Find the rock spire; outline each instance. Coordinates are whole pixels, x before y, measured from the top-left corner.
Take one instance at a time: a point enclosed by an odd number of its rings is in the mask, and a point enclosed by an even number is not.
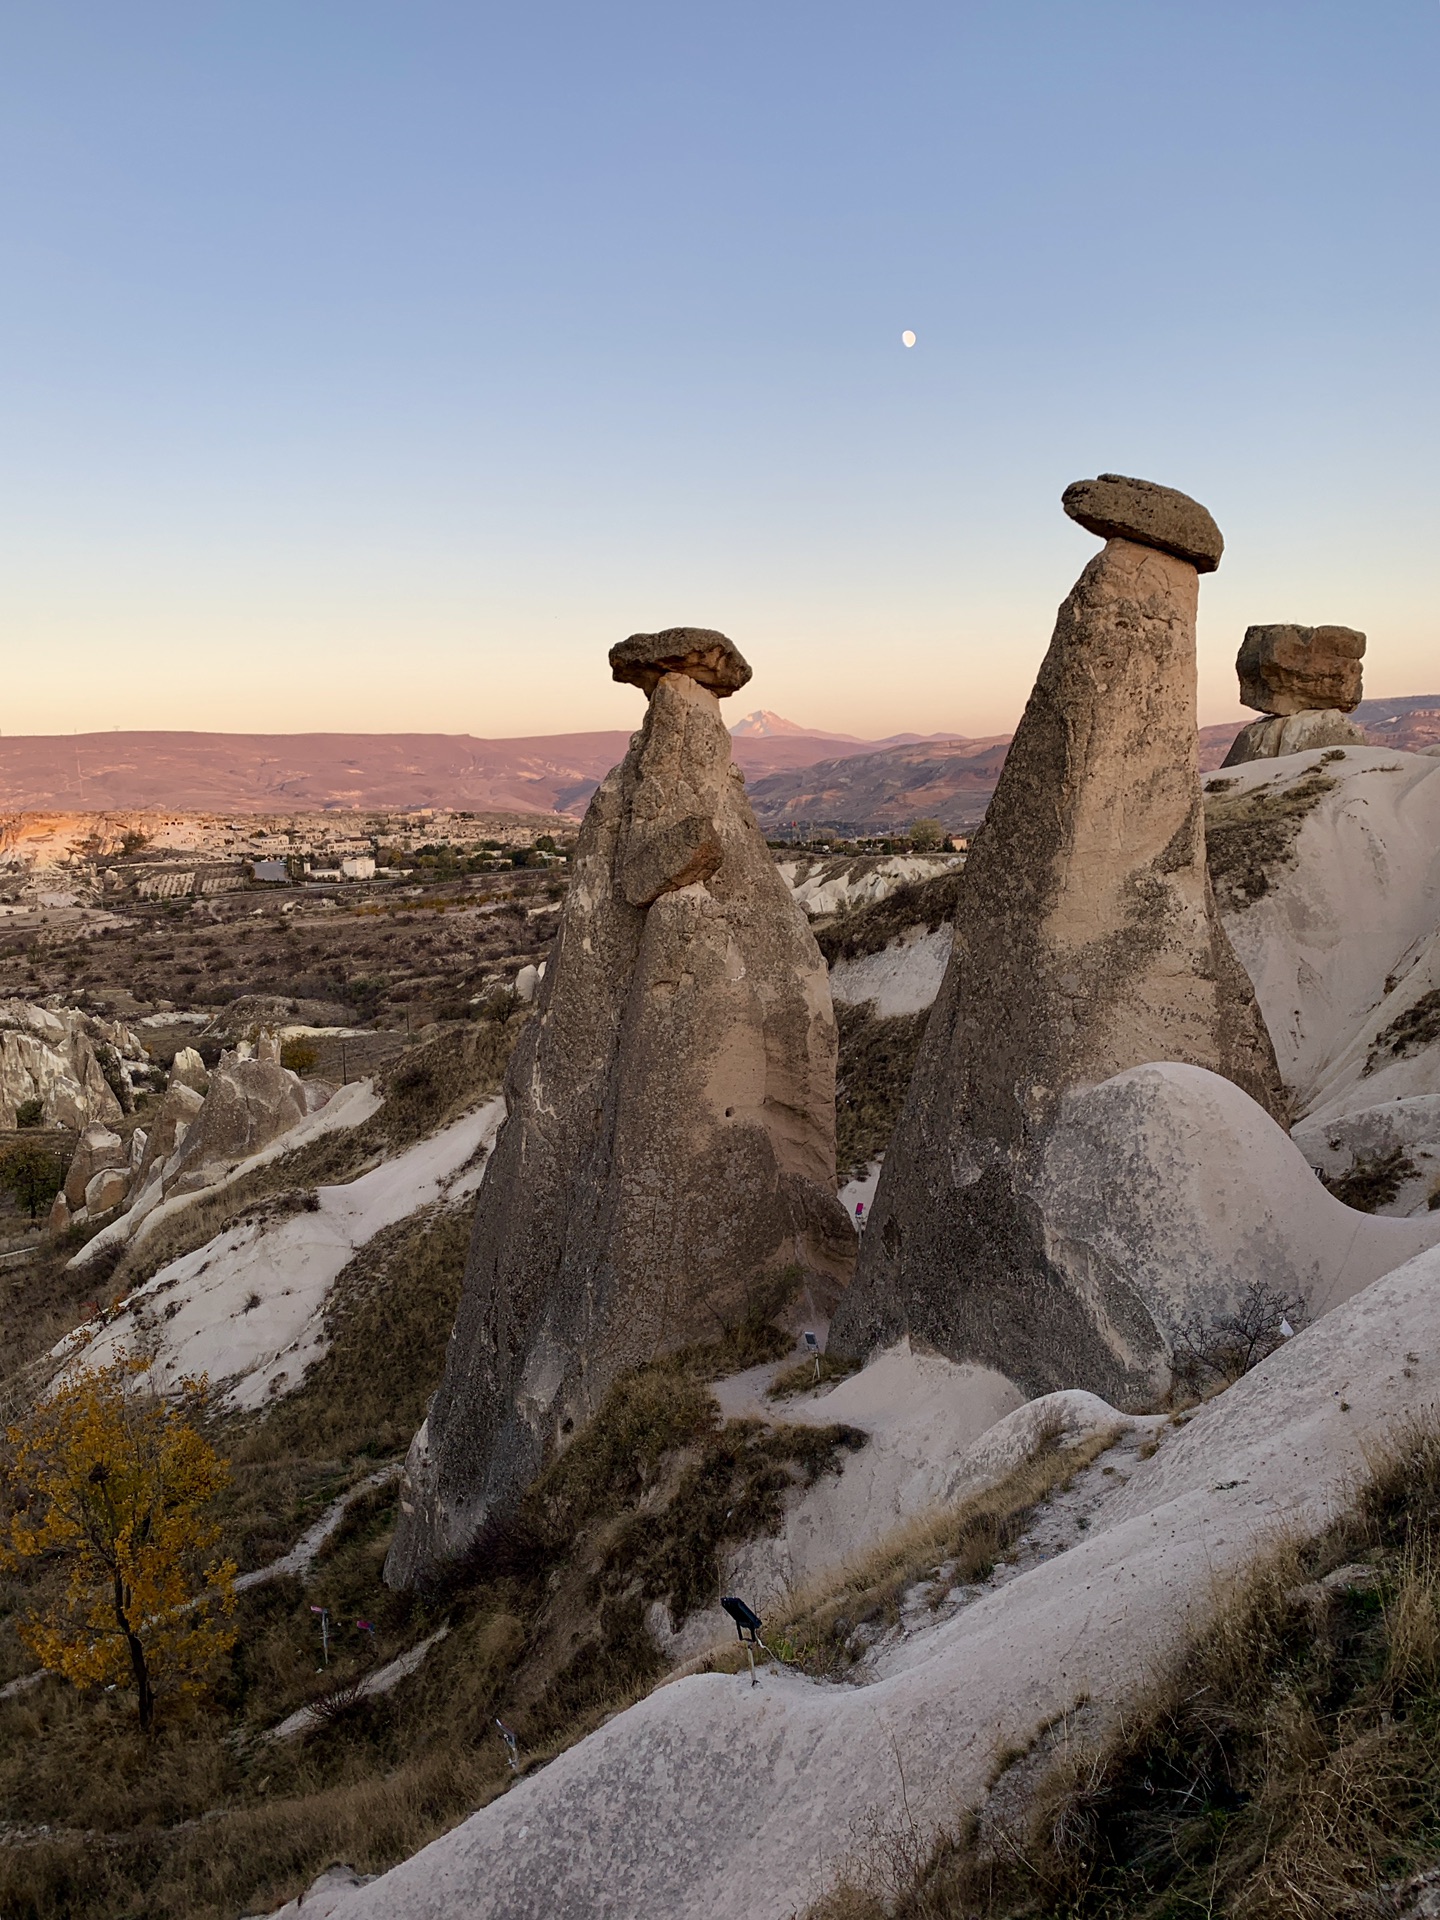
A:
[[[1226,766],[1336,745],[1365,744],[1364,731],[1345,717],[1360,703],[1366,635],[1341,626],[1304,627],[1292,624],[1252,625],[1246,631],[1236,662],[1242,703],[1265,716],[1242,729],[1224,762]]]
[[[750,678],[750,667],[722,633],[686,628],[626,639],[610,652],[614,677],[643,687],[649,707],[624,761],[599,786],[582,825],[556,946],[506,1079],[507,1116],[480,1192],[463,1296],[441,1386],[409,1456],[400,1525],[386,1569],[391,1584],[410,1585],[462,1551],[512,1508],[536,1472],[592,1414],[619,1372],[734,1323],[775,1275],[798,1266],[811,1295],[805,1310],[827,1316],[848,1277],[855,1237],[834,1189],[835,1026],[824,961],[754,822],[718,703]]]
[[[1040,1184],[1045,1148],[1067,1094],[1151,1061],[1186,1062],[1227,1076],[1276,1116],[1285,1105],[1274,1054],[1251,988],[1216,914],[1206,867],[1197,748],[1195,634],[1199,566],[1215,566],[1223,544],[1210,516],[1184,494],[1105,475],[1066,490],[1065,510],[1108,539],[1060,609],[1053,637],[965,872],[951,956],[864,1234],[857,1277],[831,1327],[831,1350],[861,1355],[906,1333],[958,1360],[996,1367],[1032,1395],[1075,1385],[1113,1396],[1153,1386],[1164,1370],[1164,1336],[1101,1251],[1106,1195],[1095,1194],[1096,1243],[1049,1231]]]

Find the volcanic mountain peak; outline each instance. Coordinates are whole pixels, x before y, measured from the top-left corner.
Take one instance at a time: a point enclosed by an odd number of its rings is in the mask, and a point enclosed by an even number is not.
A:
[[[804,726],[768,710],[761,709],[747,715],[731,727],[732,738],[772,738],[778,736],[802,736],[807,738],[826,739],[848,742],[858,742],[858,737],[846,734],[832,733]]]

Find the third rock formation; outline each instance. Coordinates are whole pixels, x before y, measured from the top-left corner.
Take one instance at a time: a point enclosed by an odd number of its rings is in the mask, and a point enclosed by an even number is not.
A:
[[[1242,729],[1224,762],[1225,766],[1331,746],[1365,743],[1364,732],[1346,717],[1360,703],[1366,635],[1341,626],[1306,627],[1292,624],[1251,625],[1247,630],[1236,660],[1241,702],[1265,716]]]

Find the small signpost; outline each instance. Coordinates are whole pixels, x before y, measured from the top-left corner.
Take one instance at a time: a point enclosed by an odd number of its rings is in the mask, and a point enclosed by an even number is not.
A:
[[[322,1641],[323,1666],[328,1668],[328,1644],[329,1612],[327,1608],[311,1604],[310,1611],[320,1617]]]

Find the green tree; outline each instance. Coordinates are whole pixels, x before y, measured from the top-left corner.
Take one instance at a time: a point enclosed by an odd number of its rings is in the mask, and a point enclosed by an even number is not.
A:
[[[16,1110],[16,1126],[20,1129],[27,1129],[41,1126],[44,1116],[43,1101],[37,1097],[19,1103]]]
[[[15,1144],[0,1161],[0,1184],[28,1214],[31,1221],[36,1220],[43,1209],[48,1209],[63,1182],[63,1172],[58,1155],[35,1140],[25,1140]]]
[[[911,823],[909,837],[912,848],[923,852],[938,851],[946,844],[948,836],[939,820],[932,818],[920,818]]]
[[[2,1475],[11,1516],[0,1538],[0,1566],[16,1569],[31,1561],[58,1563],[66,1574],[62,1589],[46,1586],[18,1627],[20,1638],[41,1664],[81,1688],[127,1684],[135,1689],[140,1727],[149,1731],[160,1698],[201,1692],[216,1662],[233,1645],[234,1562],[212,1557],[220,1531],[207,1512],[230,1470],[195,1425],[207,1391],[205,1380],[184,1382],[179,1405],[167,1402],[140,1384],[148,1363],[123,1357],[105,1369],[79,1371],[6,1435],[10,1455]]]

